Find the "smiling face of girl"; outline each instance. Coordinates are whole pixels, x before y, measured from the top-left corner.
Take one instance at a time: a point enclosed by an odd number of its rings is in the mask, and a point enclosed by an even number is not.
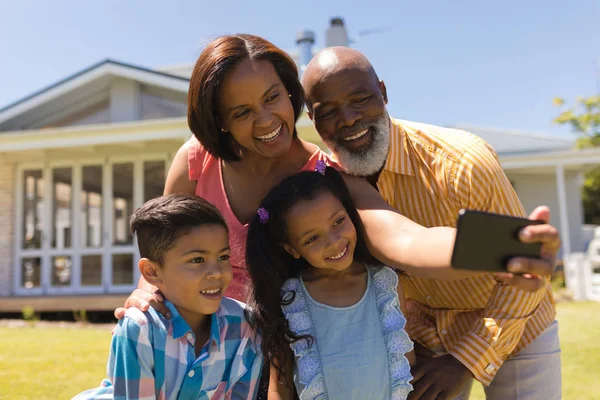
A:
[[[295,258],[303,258],[315,268],[330,269],[338,271],[343,271],[349,268],[353,262],[357,239],[356,229],[342,203],[328,190],[323,190],[312,199],[302,200],[293,205],[286,215],[285,220],[287,228],[287,242],[284,246],[285,250]]]

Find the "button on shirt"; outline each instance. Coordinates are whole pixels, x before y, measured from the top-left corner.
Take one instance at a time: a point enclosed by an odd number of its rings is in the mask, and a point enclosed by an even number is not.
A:
[[[201,350],[197,359],[195,355],[195,335],[173,305],[169,301],[164,301],[172,315],[171,320],[165,319],[152,308],[146,313],[130,307],[114,332],[107,370],[108,379],[103,380],[101,387],[81,393],[76,399],[216,399],[255,399],[262,366],[262,357],[256,343],[255,336],[244,316],[244,304],[229,298],[223,298],[220,308],[211,317],[210,337]]]

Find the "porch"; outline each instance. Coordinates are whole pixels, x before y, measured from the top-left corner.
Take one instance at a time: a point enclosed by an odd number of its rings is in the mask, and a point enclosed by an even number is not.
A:
[[[114,295],[102,294],[100,295],[68,295],[46,296],[21,296],[2,298],[0,302],[0,313],[21,313],[25,307],[31,307],[36,313],[41,312],[55,312],[84,310],[89,311],[110,311],[122,306],[128,295]]]
[[[526,210],[530,213],[537,205],[548,205],[551,210],[551,223],[559,229],[561,233],[562,247],[560,257],[576,252],[584,251],[589,240],[589,235],[584,229],[583,207],[581,197],[581,192],[584,172],[600,164],[600,147],[591,149],[570,149],[566,150],[517,153],[500,153],[499,157],[502,166],[514,187]]]
[[[139,276],[138,263],[139,255],[134,236],[129,231],[128,220],[133,211],[146,201],[162,194],[169,165],[177,150],[191,135],[185,118],[167,119],[7,132],[0,133],[0,206],[3,211],[0,215],[0,304],[0,312],[20,312],[24,306],[32,306],[36,311],[64,311],[82,309],[93,311],[107,311],[123,304],[124,297],[136,287]],[[316,142],[313,126],[302,122],[297,127],[302,137]]]
[[[0,259],[0,296],[16,296],[1,299],[0,311],[20,311],[23,306],[30,305],[37,311],[57,311],[74,309],[107,310],[123,303],[123,296],[135,288],[140,275],[137,266],[139,255],[133,235],[129,232],[128,219],[132,212],[146,201],[162,194],[167,170],[176,151],[191,135],[184,118],[167,119],[1,133],[0,138],[0,165],[5,173],[0,188],[0,199],[3,209],[12,213],[2,215],[3,228],[0,253],[7,256]]]

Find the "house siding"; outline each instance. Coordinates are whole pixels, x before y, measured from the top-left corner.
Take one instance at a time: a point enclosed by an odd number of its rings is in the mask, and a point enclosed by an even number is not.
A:
[[[509,172],[507,174],[511,182],[513,182],[516,191],[528,214],[539,205],[545,205],[549,207],[551,211],[551,219],[550,223],[559,229],[562,236],[568,234],[570,239],[571,251],[576,252],[584,250],[585,242],[582,235],[583,213],[580,184],[579,172],[573,171],[569,171],[565,173],[565,186],[567,197],[567,215],[569,224],[569,228],[568,232],[561,226],[560,222],[559,203],[557,191],[556,175],[529,174],[522,174],[514,175]]]

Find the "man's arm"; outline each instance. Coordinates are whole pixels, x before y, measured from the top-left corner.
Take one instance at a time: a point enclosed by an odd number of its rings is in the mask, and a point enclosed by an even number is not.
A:
[[[441,227],[426,228],[403,216],[386,202],[365,179],[344,175],[347,184],[364,226],[367,244],[373,256],[383,263],[393,268],[401,270],[415,276],[433,279],[460,279],[479,275],[482,273],[456,270],[449,267],[456,233],[455,228]],[[534,291],[545,285],[545,280],[538,275],[549,275],[553,271],[559,242],[558,233],[550,224],[528,226],[520,232],[520,239],[525,242],[538,242],[542,244],[542,253],[546,255],[542,260],[522,258],[509,260],[509,272],[519,272],[527,275],[516,275],[505,281],[510,285],[530,291]],[[519,261],[522,266],[518,269],[514,269],[513,261]],[[529,234],[529,239],[524,239],[523,232]]]
[[[366,180],[352,176],[344,175],[345,180],[357,208],[365,229],[367,243],[372,254],[380,261],[393,268],[402,270],[412,275],[434,279],[459,279],[477,275],[477,273],[455,270],[449,267],[456,233],[455,228],[440,227],[426,228],[405,217],[387,203],[381,196]]]
[[[128,315],[120,321],[113,335],[109,360],[107,366],[107,374],[114,387],[114,399],[155,399],[157,395],[155,385],[153,349],[151,345],[146,316],[138,309],[131,312],[139,315],[138,321]]]
[[[533,292],[526,292],[499,282],[495,286],[484,312],[483,318],[477,321],[465,337],[449,352],[470,370],[478,381],[488,385],[504,361],[511,353],[519,342],[528,321],[535,312],[546,295],[548,278],[544,277],[544,286]],[[489,145],[482,141],[475,144],[465,156],[473,159],[465,161],[474,167],[464,169],[457,179],[457,186],[470,189],[459,194],[464,208],[468,208],[521,217],[525,216],[525,211],[516,193],[500,165],[495,152]]]

